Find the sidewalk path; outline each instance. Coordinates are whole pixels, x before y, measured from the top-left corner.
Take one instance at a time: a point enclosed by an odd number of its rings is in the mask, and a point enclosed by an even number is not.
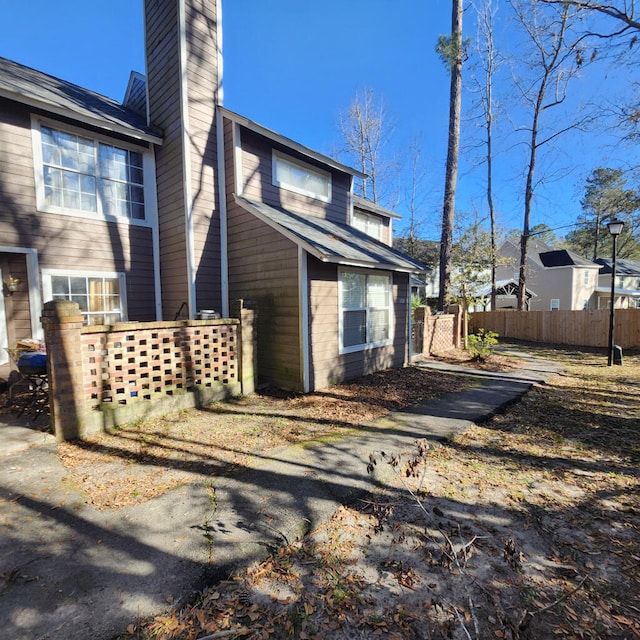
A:
[[[290,542],[329,517],[339,505],[372,487],[372,478],[365,472],[370,451],[395,451],[411,446],[416,438],[443,439],[461,431],[520,398],[533,384],[543,382],[559,369],[549,362],[529,357],[526,367],[505,375],[431,362],[421,365],[474,376],[474,385],[459,393],[449,395],[436,402],[391,414],[364,427],[362,435],[304,446],[291,446],[264,455],[258,462],[231,477],[212,478],[212,486],[191,484],[142,504],[112,512],[100,512],[83,502],[80,494],[64,483],[65,472],[51,442],[0,458],[0,613],[3,626],[0,636],[17,640],[108,640],[125,630],[128,623],[164,611],[170,604],[189,597],[207,581],[228,577],[229,571],[249,565],[283,543]]]

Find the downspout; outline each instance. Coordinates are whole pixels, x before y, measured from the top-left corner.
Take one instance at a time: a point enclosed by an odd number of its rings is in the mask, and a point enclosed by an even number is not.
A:
[[[196,306],[195,273],[195,247],[193,231],[193,205],[191,184],[190,133],[188,106],[187,75],[186,68],[187,58],[186,35],[186,17],[184,0],[179,0],[178,6],[179,54],[180,76],[180,106],[182,119],[183,175],[183,195],[185,203],[185,229],[187,272],[187,290],[189,318],[193,319]]]
[[[309,393],[310,389],[310,355],[309,332],[309,298],[308,275],[308,264],[306,251],[302,247],[298,247],[298,266],[299,288],[299,322],[300,344],[300,362],[302,375],[303,393]]]
[[[222,115],[219,109],[216,109],[216,139],[218,170],[218,186],[220,213],[220,240],[221,262],[221,301],[222,307],[221,312],[223,317],[228,317],[230,312],[228,272],[228,236],[227,213],[226,178],[224,147],[224,124]],[[216,4],[217,30],[217,67],[218,73],[217,102],[216,106],[222,106],[224,98],[223,83],[223,56],[222,1],[217,0]]]
[[[154,218],[151,227],[154,277],[155,301],[156,301],[155,308],[156,320],[160,322],[163,318],[162,307],[162,296],[161,277],[160,254],[159,225],[157,198],[157,179],[155,157],[155,145],[149,155],[145,154],[143,159],[144,165],[144,176],[153,176],[152,186],[147,187],[147,181],[145,178],[145,195],[146,211],[153,211]]]
[[[221,111],[217,108],[216,115],[216,136],[218,171],[218,185],[220,216],[220,235],[221,289],[222,317],[229,317],[230,310],[229,303],[228,260],[228,242],[226,176],[224,150],[224,124]]]

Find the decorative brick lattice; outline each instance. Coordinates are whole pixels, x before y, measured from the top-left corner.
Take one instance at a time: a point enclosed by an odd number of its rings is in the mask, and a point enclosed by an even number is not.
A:
[[[151,401],[161,395],[167,395],[194,390],[198,387],[214,387],[238,382],[238,374],[236,357],[237,335],[237,325],[193,323],[188,326],[169,323],[163,327],[159,322],[157,326],[100,332],[82,332],[82,347],[84,395],[94,411],[104,403],[130,404],[134,402]]]

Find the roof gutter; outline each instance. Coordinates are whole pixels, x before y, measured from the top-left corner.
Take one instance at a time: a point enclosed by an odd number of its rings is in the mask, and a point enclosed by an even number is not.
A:
[[[21,94],[0,89],[0,96],[43,111],[60,116],[73,119],[84,124],[139,140],[159,145],[163,144],[163,138],[159,135],[143,131],[134,127],[128,127],[113,122],[107,119],[98,117],[93,117],[87,114],[80,113],[43,101],[27,97]]]

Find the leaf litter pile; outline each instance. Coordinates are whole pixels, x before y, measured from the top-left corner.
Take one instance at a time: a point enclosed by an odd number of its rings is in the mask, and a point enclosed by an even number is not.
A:
[[[181,485],[204,480],[250,466],[252,455],[309,440],[346,436],[357,431],[359,426],[414,403],[427,401],[461,390],[471,383],[466,378],[411,366],[403,369],[385,370],[308,395],[288,395],[276,389],[269,389],[262,393],[217,403],[203,409],[178,412],[159,419],[145,421],[80,441],[59,443],[58,454],[68,471],[67,482],[84,493],[87,501],[98,509],[117,509],[145,501]]]
[[[607,367],[602,354],[519,345],[533,354],[560,361],[564,371],[532,390],[504,413],[437,446],[419,442],[408,452],[370,452],[369,469],[374,476],[382,467],[392,479],[363,499],[344,506],[307,537],[279,549],[266,560],[203,591],[195,601],[149,620],[132,622],[124,639],[288,638],[334,640],[350,638],[575,638],[640,639],[640,354],[625,354],[624,366]],[[416,399],[416,388],[403,397],[415,372],[412,367],[376,380],[371,386],[362,381],[310,397],[246,399],[211,409],[214,417],[222,412],[228,424],[236,415],[251,415],[256,438],[275,445],[334,434],[346,437],[360,423]],[[182,470],[192,480],[205,473],[229,472],[250,460],[251,448],[225,443],[229,451],[208,458],[184,452]],[[147,443],[128,458],[130,466],[143,467],[157,443]],[[184,448],[188,436],[165,429],[166,446]],[[383,384],[394,406],[386,406],[372,391]],[[511,368],[514,362],[493,356],[493,369]],[[111,444],[96,443],[96,453],[108,457]],[[448,391],[453,378],[445,374],[445,388],[433,391],[433,398]],[[465,354],[448,354],[450,360],[465,362]]]

